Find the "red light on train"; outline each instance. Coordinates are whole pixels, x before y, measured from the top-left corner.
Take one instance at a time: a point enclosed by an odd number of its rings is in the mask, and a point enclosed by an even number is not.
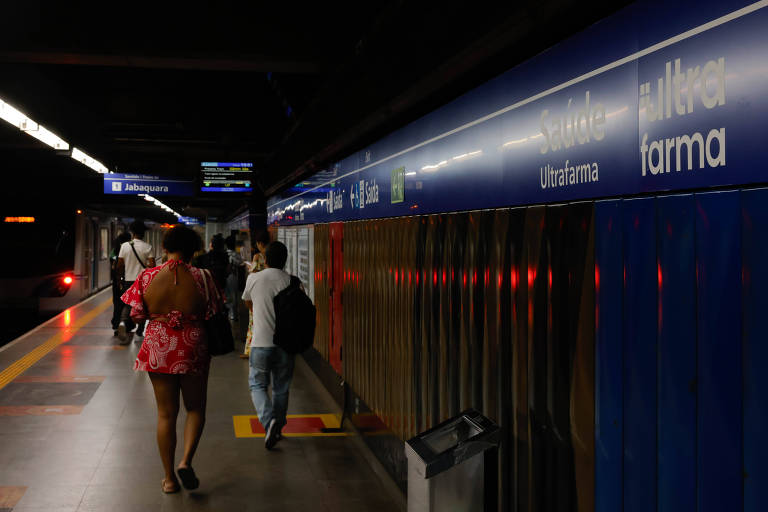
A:
[[[74,280],[75,279],[71,276],[68,275],[63,278],[63,283],[68,286],[72,284]]]

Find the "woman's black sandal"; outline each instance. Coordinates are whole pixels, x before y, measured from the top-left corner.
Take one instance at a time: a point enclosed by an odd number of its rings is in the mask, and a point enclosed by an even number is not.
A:
[[[199,488],[199,481],[194,472],[193,468],[191,466],[187,466],[189,467],[177,468],[177,473],[180,480],[184,488],[188,490],[193,490]]]

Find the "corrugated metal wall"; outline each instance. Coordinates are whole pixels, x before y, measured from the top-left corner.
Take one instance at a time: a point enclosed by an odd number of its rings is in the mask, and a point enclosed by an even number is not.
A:
[[[343,374],[352,388],[403,441],[471,405],[502,424],[504,434],[500,460],[500,510],[530,511],[703,510],[768,510],[765,490],[768,478],[760,462],[768,450],[767,375],[762,369],[768,350],[761,314],[768,299],[768,235],[768,190],[753,190],[592,202],[345,223],[344,232]],[[325,354],[322,321],[328,306],[318,292],[318,350]],[[322,226],[317,227],[315,256],[319,273],[326,257]]]
[[[314,226],[315,294],[314,298],[317,314],[314,347],[327,362],[329,358],[330,334],[330,323],[329,306],[330,298],[329,277],[330,273],[329,250],[329,229],[328,224]]]

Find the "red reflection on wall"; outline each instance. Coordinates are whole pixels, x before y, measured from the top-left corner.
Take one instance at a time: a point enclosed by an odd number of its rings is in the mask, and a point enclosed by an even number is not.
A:
[[[66,309],[64,312],[64,323],[65,327],[69,327],[71,323],[71,313],[70,309]]]
[[[662,270],[660,264],[661,263],[657,263],[657,275],[658,289],[661,290],[662,288]]]
[[[599,291],[600,287],[600,270],[598,265],[596,263],[595,268],[595,274],[594,278],[595,282],[595,287],[596,291]]]

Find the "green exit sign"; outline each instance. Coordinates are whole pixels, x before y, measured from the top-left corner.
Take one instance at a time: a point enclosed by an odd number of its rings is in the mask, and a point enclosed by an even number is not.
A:
[[[404,183],[405,167],[398,167],[400,168],[393,169],[391,173],[391,204],[404,202]]]

